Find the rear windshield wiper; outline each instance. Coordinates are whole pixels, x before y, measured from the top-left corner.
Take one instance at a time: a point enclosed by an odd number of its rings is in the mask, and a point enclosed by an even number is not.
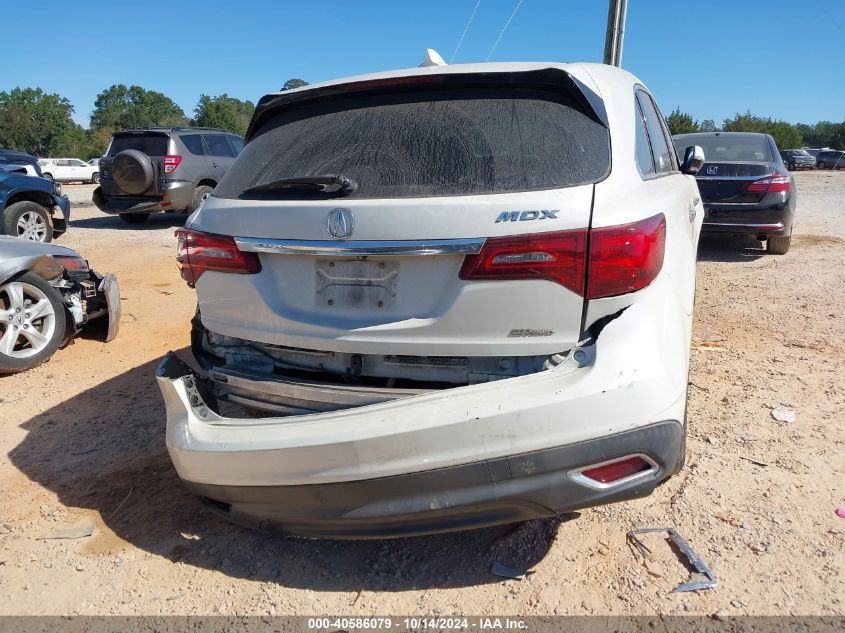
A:
[[[279,192],[292,192],[297,191],[319,193],[337,196],[347,196],[357,191],[358,185],[355,180],[339,174],[315,176],[305,176],[279,179],[249,187],[242,192],[248,194]]]

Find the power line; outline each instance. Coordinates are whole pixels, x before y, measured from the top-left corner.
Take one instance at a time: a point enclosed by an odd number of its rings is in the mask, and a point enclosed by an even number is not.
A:
[[[479,7],[481,0],[477,0],[476,4],[459,40],[456,47],[454,52],[450,59],[449,63],[451,64],[455,57],[474,18]]]
[[[506,30],[522,4],[524,0],[519,0],[516,5],[514,10],[505,24],[498,37],[484,62],[489,61],[489,60],[499,43]]]

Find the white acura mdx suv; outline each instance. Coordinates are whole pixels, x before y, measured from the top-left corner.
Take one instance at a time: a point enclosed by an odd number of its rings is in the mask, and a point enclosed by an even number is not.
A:
[[[210,197],[177,234],[182,277],[197,290],[198,311],[193,323],[192,348],[200,373],[168,354],[156,373],[167,407],[167,447],[179,476],[209,507],[239,523],[290,534],[342,538],[403,536],[519,521],[646,495],[683,466],[696,252],[703,211],[693,175],[704,161],[699,148],[689,148],[679,163],[666,126],[648,90],[629,72],[599,64],[495,63],[417,68],[355,77],[267,95],[257,104],[243,151]]]

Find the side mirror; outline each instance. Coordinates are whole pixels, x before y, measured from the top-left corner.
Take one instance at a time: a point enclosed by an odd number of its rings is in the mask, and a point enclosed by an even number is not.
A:
[[[683,162],[681,166],[681,172],[690,175],[694,175],[699,172],[705,161],[705,156],[703,150],[700,146],[691,146],[686,148]]]

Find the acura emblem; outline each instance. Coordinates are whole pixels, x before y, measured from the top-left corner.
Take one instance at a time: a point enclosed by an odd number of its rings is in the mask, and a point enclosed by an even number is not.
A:
[[[330,211],[327,220],[327,231],[334,239],[347,239],[353,234],[355,226],[354,216],[349,209],[341,208],[337,208]]]
[[[716,165],[712,165],[708,166],[706,171],[708,175],[716,175],[718,172],[718,166]]]

